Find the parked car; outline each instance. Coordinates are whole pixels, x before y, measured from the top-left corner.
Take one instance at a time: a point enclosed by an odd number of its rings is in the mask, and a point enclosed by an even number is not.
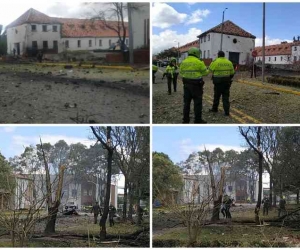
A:
[[[161,65],[161,67],[167,67],[169,65],[169,61],[163,61]]]

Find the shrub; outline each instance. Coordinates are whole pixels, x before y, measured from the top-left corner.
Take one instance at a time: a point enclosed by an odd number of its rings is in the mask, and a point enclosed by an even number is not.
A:
[[[167,239],[159,240],[161,239],[157,239],[153,240],[153,247],[179,247],[184,245],[184,242],[183,242],[179,240],[171,239]]]

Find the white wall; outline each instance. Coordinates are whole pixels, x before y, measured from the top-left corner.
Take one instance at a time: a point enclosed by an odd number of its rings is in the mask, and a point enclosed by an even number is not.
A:
[[[265,63],[268,64],[291,64],[293,59],[293,56],[287,55],[277,55],[273,56],[265,56]],[[261,61],[262,61],[262,56],[257,56],[255,60],[256,62]]]
[[[292,55],[291,60],[294,61],[295,59],[295,55],[298,62],[300,59],[300,45],[296,45],[298,46],[292,46]]]
[[[229,59],[229,52],[236,52],[240,53],[239,62],[239,64],[243,65],[246,64],[247,55],[251,57],[251,52],[255,46],[255,40],[251,38],[248,38],[230,35],[223,34],[223,38],[222,49],[225,53],[225,57]],[[217,54],[220,49],[221,38],[221,34],[219,33],[210,33],[210,42],[206,36],[206,41],[205,43],[202,37],[202,44],[200,40],[200,48],[202,52],[202,58],[212,58],[213,60],[217,58]],[[237,43],[233,43],[233,38],[237,39]],[[210,57],[207,56],[208,50],[209,50]],[[205,57],[204,56],[204,50],[205,52]]]
[[[63,46],[62,50],[65,51],[65,50],[70,51],[86,50],[105,49],[109,49],[110,45],[109,44],[109,40],[111,40],[111,44],[118,42],[119,38],[118,37],[104,38],[97,38],[93,37],[91,38],[62,38],[62,42]],[[66,48],[65,45],[65,41],[69,40],[69,48]],[[78,40],[82,41],[81,42],[81,47],[78,47]],[[90,48],[89,43],[90,39],[92,41],[92,45]],[[102,40],[102,46],[99,45],[99,40]]]
[[[13,50],[15,46],[15,43],[20,43],[20,54],[24,54],[22,53],[26,50],[23,49],[27,46],[25,45],[26,35],[26,24],[15,27],[9,28],[7,30],[7,53],[9,54],[13,54]]]
[[[149,3],[144,2],[146,3],[134,3],[135,6],[138,5],[140,9],[136,10],[132,10],[132,27],[128,27],[132,29],[133,33],[133,48],[135,49],[139,47],[141,47],[145,45],[144,38],[145,31],[147,34],[147,39],[150,39],[149,34],[150,36],[150,32],[149,30],[145,30],[144,24],[145,20],[148,20],[148,24],[149,23],[150,17],[150,7]],[[150,24],[149,24],[149,28],[150,28]]]

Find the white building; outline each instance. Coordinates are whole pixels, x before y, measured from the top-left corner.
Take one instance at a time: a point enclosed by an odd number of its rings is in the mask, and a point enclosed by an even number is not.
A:
[[[292,55],[291,59],[294,61],[292,62],[300,61],[300,41],[296,41],[292,44],[291,55],[292,53],[291,57]]]
[[[289,64],[293,63],[293,60],[294,56],[292,56],[292,51],[295,52],[295,56],[299,59],[300,53],[298,56],[297,49],[299,50],[300,45],[298,46],[294,46],[293,47],[293,43],[282,42],[281,44],[265,46],[265,63],[268,64],[273,64],[280,65]],[[256,62],[262,61],[262,47],[256,47],[255,50],[257,51],[258,55],[255,59]],[[295,48],[295,47],[296,47],[296,51]]]
[[[6,27],[7,33],[8,54],[12,54],[15,48],[16,55],[36,54],[37,50],[42,50],[46,53],[59,53],[65,51],[109,49],[111,45],[118,42],[119,38],[116,32],[108,28],[104,24],[104,22],[97,20],[66,18],[58,18],[50,17],[38,11],[31,8],[13,22]],[[128,30],[126,33],[126,44],[129,45]],[[116,27],[117,22],[111,21],[109,25]]]
[[[251,57],[251,53],[255,46],[255,36],[244,30],[232,22],[228,20],[223,23],[223,36],[222,49],[225,53],[225,57],[227,58],[235,64],[244,65]],[[217,56],[219,50],[220,52],[221,37],[222,27],[222,23],[213,28],[209,29],[198,36],[199,40],[200,49],[202,53],[202,59],[210,59],[214,60]]]

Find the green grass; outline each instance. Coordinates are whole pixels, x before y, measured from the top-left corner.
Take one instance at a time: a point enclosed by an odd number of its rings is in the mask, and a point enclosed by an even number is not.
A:
[[[200,234],[198,241],[199,245],[202,242],[217,242],[215,241],[224,242],[221,244],[226,244],[226,242],[236,242],[239,246],[248,247],[255,245],[257,243],[263,243],[268,246],[273,246],[274,242],[278,242],[283,241],[283,237],[296,238],[299,236],[299,232],[290,231],[284,228],[272,227],[261,227],[242,225],[231,226],[214,226],[204,227]],[[175,239],[187,243],[188,241],[188,233],[186,228],[177,228],[168,230],[165,234],[157,236],[153,236],[154,240],[164,240],[169,241]]]

